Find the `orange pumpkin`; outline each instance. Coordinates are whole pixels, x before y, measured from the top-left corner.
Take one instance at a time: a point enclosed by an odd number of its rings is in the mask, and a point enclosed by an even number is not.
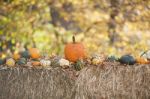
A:
[[[36,48],[30,48],[29,51],[31,58],[35,59],[40,58],[40,51]]]
[[[41,65],[39,61],[34,61],[30,64],[32,64],[32,66],[40,66]]]
[[[141,58],[137,58],[136,61],[137,63],[142,64],[149,64],[150,62],[145,58],[139,57]]]
[[[14,59],[17,60],[21,58],[21,55],[18,53],[14,53],[13,56]]]
[[[73,35],[72,39],[73,37],[73,43],[70,43],[65,46],[65,51],[64,49],[65,57],[66,59],[72,62],[76,62],[77,60],[85,58],[85,49],[83,44],[81,43],[79,43],[75,42],[75,38]]]

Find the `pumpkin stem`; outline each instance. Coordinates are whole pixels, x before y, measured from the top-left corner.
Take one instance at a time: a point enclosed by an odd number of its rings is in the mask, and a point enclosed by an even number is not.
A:
[[[74,34],[72,38],[74,44],[75,43],[76,43]]]

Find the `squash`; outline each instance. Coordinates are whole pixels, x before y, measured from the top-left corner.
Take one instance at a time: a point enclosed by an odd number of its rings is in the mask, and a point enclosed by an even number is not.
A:
[[[57,56],[53,56],[51,59],[51,67],[55,68],[60,66],[59,60],[63,57]]]
[[[25,58],[20,58],[17,62],[18,65],[25,65],[27,62]]]
[[[118,60],[121,64],[133,65],[137,62],[136,61],[133,56],[129,55],[124,55]]]
[[[30,56],[29,51],[25,50],[27,51],[24,51],[20,53],[22,55],[20,56],[27,59],[31,57]]]
[[[18,53],[14,53],[13,55],[13,59],[17,60],[21,58],[21,55]]]
[[[36,48],[30,48],[29,51],[31,58],[36,59],[40,58],[40,51]]]
[[[84,45],[81,43],[79,43],[75,42],[75,36],[72,37],[73,43],[70,43],[66,44],[64,51],[65,55],[65,58],[70,61],[73,62],[75,62],[80,59],[84,59],[86,55]]]
[[[31,62],[32,66],[36,66],[34,67],[39,66],[41,65],[39,61],[33,61]]]
[[[110,56],[108,56],[107,61],[112,62],[118,61],[118,58],[116,56],[112,55]]]
[[[63,68],[68,68],[69,66],[69,61],[65,59],[63,59],[63,58],[59,60],[59,65]]]
[[[136,62],[140,64],[150,64],[150,60],[149,62],[146,58],[141,57],[137,57],[139,58],[136,58]]]
[[[0,65],[1,65],[5,64],[5,59],[0,59]]]
[[[84,64],[83,60],[77,60],[74,65],[74,69],[77,71],[79,71],[84,67],[85,63]]]
[[[92,60],[92,64],[95,65],[97,65],[101,63],[99,59],[97,58],[93,58]]]
[[[6,59],[6,65],[10,67],[14,67],[15,65],[15,60],[13,58],[10,58]]]
[[[92,54],[92,61],[91,61],[93,65],[95,65],[102,64],[105,60],[105,58],[106,60],[105,55],[101,54],[103,55],[94,54],[93,56]]]
[[[41,59],[40,62],[41,66],[42,66],[46,67],[51,65],[51,61],[49,60]]]

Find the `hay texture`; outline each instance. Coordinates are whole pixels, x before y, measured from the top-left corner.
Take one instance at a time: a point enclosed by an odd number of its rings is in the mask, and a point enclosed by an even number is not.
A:
[[[72,92],[73,80],[69,78],[69,77],[61,68],[53,69],[48,69],[26,68],[20,68],[18,67],[14,68],[0,69],[0,99],[70,99],[70,95]]]
[[[84,68],[81,72],[75,84],[74,91],[72,98],[73,99],[150,99],[150,66],[148,65],[143,65],[125,66],[121,65],[118,63],[106,63],[102,66],[103,65],[97,66],[92,66]]]
[[[20,67],[10,68],[0,68],[0,99],[150,99],[150,65],[140,65],[126,66],[118,63],[106,62],[102,65],[96,66],[89,65],[81,70],[82,71],[78,72],[78,77],[75,77],[75,75],[72,75],[72,70],[68,70],[60,68],[52,68],[50,69],[44,68],[38,69],[40,68],[24,68]]]

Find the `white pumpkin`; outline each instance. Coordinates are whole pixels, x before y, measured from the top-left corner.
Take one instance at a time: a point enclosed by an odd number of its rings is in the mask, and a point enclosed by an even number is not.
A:
[[[65,59],[63,59],[63,58],[59,60],[59,64],[62,68],[66,68],[69,67],[69,61]]]
[[[46,67],[51,65],[51,62],[52,61],[43,59],[41,60],[40,61],[41,66],[42,66]]]
[[[150,50],[147,51],[142,53],[141,56],[149,60],[150,60]]]
[[[15,60],[12,58],[10,58],[6,60],[6,65],[10,67],[14,67],[15,65]]]

